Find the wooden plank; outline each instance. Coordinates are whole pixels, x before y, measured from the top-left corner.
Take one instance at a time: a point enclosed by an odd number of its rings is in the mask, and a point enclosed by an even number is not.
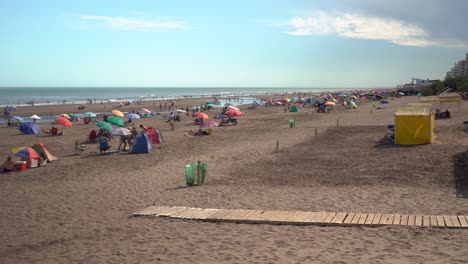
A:
[[[415,225],[418,226],[422,226],[422,216],[420,215],[416,215],[415,220]]]
[[[416,217],[415,215],[409,215],[408,218],[408,225],[413,226],[415,225],[415,221]]]
[[[316,212],[315,216],[309,219],[311,220],[307,221],[310,223],[318,223],[318,219],[320,219],[323,215],[326,212]]]
[[[381,216],[379,224],[384,225],[386,225],[388,217],[388,214],[382,214],[382,218]]]
[[[393,224],[394,214],[388,214],[387,220],[386,223],[387,225],[391,225]]]
[[[461,227],[461,226],[460,222],[459,222],[457,217],[455,216],[450,216],[450,218],[454,227]]]
[[[460,223],[461,227],[468,227],[468,222],[464,216],[457,216]]]
[[[377,215],[376,213],[372,222],[372,225],[378,225],[381,219],[382,215],[382,214],[377,213]]]
[[[401,215],[401,218],[400,225],[408,225],[408,215]]]
[[[449,216],[443,215],[443,217],[447,227],[453,227],[452,221],[451,220]]]
[[[401,215],[399,214],[395,214],[393,219],[393,223],[391,224],[396,225],[400,225],[401,219]]]
[[[368,214],[361,214],[360,218],[359,218],[357,223],[362,225],[363,224],[365,223],[368,216]]]
[[[156,214],[154,215],[161,216],[166,216],[165,213],[173,209],[172,207],[166,207],[164,208],[160,208]]]
[[[313,213],[311,212],[306,212],[302,211],[298,213],[295,218],[294,221],[299,224],[303,223],[305,219],[306,219]]]
[[[171,215],[171,217],[176,218],[185,218],[186,215],[190,213],[192,213],[191,208],[185,208],[185,209]]]
[[[350,224],[351,222],[351,221],[355,215],[355,213],[348,213],[348,214],[343,222],[345,224]]]
[[[174,207],[170,209],[162,214],[160,214],[160,216],[167,217],[172,217],[172,215],[178,213],[176,212],[182,211],[186,208],[184,207]]]
[[[433,226],[438,226],[438,224],[437,217],[433,215],[431,215],[429,216],[430,220],[430,225]]]
[[[263,214],[264,211],[262,210],[257,210],[256,212],[251,215],[250,215],[248,220],[253,222],[257,222],[260,218],[258,217],[262,214]]]
[[[437,222],[439,227],[445,227],[445,222],[443,216],[436,216]]]
[[[331,223],[337,224],[341,224],[346,217],[347,213],[337,213],[333,219],[332,219]]]
[[[325,219],[324,222],[326,223],[330,223],[337,213],[335,212],[330,213]]]
[[[284,223],[287,216],[287,211],[273,211],[267,216],[267,220],[276,223]]]
[[[372,222],[375,216],[375,214],[368,214],[367,218],[364,224],[368,225],[372,224]]]
[[[422,224],[424,226],[429,226],[431,225],[430,218],[428,215],[423,215]]]
[[[305,223],[310,223],[310,221],[311,221],[315,218],[316,218],[319,212],[311,212],[311,214],[302,221]]]
[[[361,215],[361,213],[356,213],[350,223],[353,224],[357,224],[359,219]]]
[[[330,213],[328,212],[323,212],[323,214],[317,219],[317,223],[324,223],[325,221],[325,220]]]

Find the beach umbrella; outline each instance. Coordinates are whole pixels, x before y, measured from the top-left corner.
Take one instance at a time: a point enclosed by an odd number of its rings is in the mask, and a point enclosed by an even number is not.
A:
[[[16,107],[12,106],[8,106],[8,105],[4,107],[3,110],[6,111],[11,112],[12,111],[16,111],[17,110]]]
[[[41,117],[40,117],[35,114],[29,118],[34,119],[39,119],[40,121]]]
[[[19,130],[24,134],[30,135],[31,134],[37,134],[40,132],[40,128],[36,123],[32,122],[24,122],[19,126]]]
[[[29,147],[16,147],[18,148],[13,148],[11,151],[13,154],[19,157],[30,160],[31,159],[36,159],[40,157],[38,153],[33,149]]]
[[[355,102],[351,101],[349,101],[350,105],[355,108],[357,108],[357,106]]]
[[[244,114],[240,111],[236,110],[230,110],[226,112],[225,111],[225,115],[230,116],[240,116]]]
[[[59,115],[67,119],[71,120],[72,119],[69,115],[64,113],[64,114]]]
[[[132,135],[131,131],[129,129],[125,128],[118,128],[114,129],[111,133],[112,135],[119,136],[127,136]]]
[[[279,101],[276,101],[275,104],[277,105],[281,105],[283,104]]]
[[[215,121],[211,120],[204,122],[198,127],[201,128],[210,128],[219,126],[219,123]]]
[[[68,115],[70,116],[72,122],[76,122],[74,121],[79,122],[80,122],[80,118],[77,116],[79,115],[73,114]]]
[[[228,109],[233,110],[240,111],[240,109],[234,106],[228,106]]]
[[[351,95],[350,98],[356,99],[358,98],[354,95]]]
[[[386,100],[381,100],[380,103],[383,104],[387,104],[390,103]]]
[[[124,126],[124,121],[121,119],[117,117],[113,116],[106,118],[107,123],[108,122],[122,127]]]
[[[113,131],[114,129],[110,123],[104,122],[97,122],[96,124],[98,127],[103,129],[107,131]]]
[[[398,94],[404,96],[405,94],[406,93],[400,92],[398,92]]]
[[[151,111],[145,108],[144,107],[141,111],[148,113],[151,113]]]
[[[63,117],[60,117],[55,119],[55,123],[65,126],[72,126],[72,122],[69,120]]]
[[[187,113],[185,110],[179,109],[174,110],[179,113]]]
[[[330,106],[334,107],[335,105],[335,103],[330,101],[328,102],[327,102],[323,105]]]
[[[13,116],[10,118],[17,120],[19,122],[23,122],[26,121],[22,118],[18,116]]]
[[[209,118],[207,114],[202,112],[199,112],[195,113],[195,116],[203,119],[207,119]]]
[[[87,117],[96,117],[97,115],[95,113],[91,112],[87,112],[83,114]]]
[[[127,118],[132,119],[139,119],[141,118],[140,115],[133,113],[128,113],[126,116]]]
[[[124,115],[121,111],[117,110],[112,110],[112,113],[117,116],[120,117],[124,117]]]
[[[261,103],[257,100],[253,100],[253,103],[257,105],[261,105]]]

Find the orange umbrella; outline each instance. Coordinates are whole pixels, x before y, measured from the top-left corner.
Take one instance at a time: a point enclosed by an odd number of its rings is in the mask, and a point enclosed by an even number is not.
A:
[[[240,111],[234,110],[230,110],[226,112],[225,111],[225,115],[230,116],[240,116],[244,114]]]
[[[207,119],[209,118],[207,114],[202,112],[199,112],[195,113],[195,116],[203,119]]]
[[[72,126],[72,122],[67,119],[63,117],[58,117],[60,118],[56,118],[55,121],[55,122],[64,126]]]
[[[121,111],[117,110],[112,110],[112,113],[117,116],[120,117],[124,117],[124,115]]]

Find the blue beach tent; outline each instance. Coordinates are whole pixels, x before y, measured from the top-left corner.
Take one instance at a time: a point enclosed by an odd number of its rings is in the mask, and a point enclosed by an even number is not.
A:
[[[31,135],[32,134],[37,134],[40,132],[40,128],[37,123],[31,122],[24,122],[20,124],[19,129],[23,134]]]
[[[142,133],[140,133],[140,134],[136,136],[134,144],[130,152],[132,154],[139,154],[148,153],[150,152],[152,148],[152,144],[151,141],[146,134]]]

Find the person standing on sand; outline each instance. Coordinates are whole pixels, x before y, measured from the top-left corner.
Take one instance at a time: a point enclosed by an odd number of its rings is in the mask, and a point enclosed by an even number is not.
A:
[[[147,131],[147,127],[142,124],[140,124],[140,128],[142,129],[142,133],[145,133],[146,135]]]

